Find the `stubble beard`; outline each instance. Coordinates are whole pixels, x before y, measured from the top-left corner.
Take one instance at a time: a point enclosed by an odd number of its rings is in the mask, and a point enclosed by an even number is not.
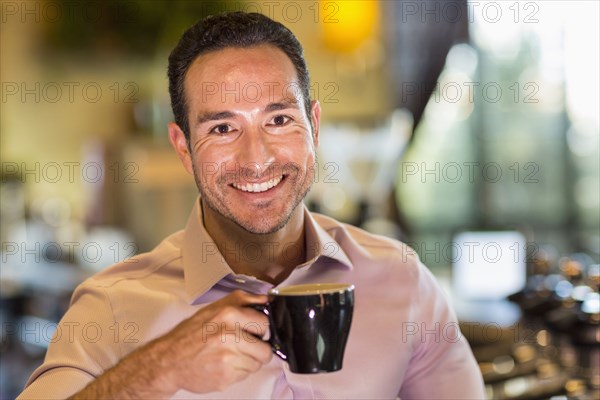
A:
[[[288,200],[284,210],[273,223],[267,218],[257,216],[250,220],[245,220],[234,214],[234,205],[230,203],[224,194],[220,191],[210,189],[202,180],[195,163],[192,157],[192,164],[195,182],[200,194],[203,203],[214,212],[231,221],[241,228],[250,233],[260,235],[266,235],[274,233],[282,229],[288,224],[294,213],[308,193],[312,186],[312,181],[314,178],[314,170],[316,167],[316,156],[314,157],[315,163],[307,168],[305,173],[296,165],[290,164],[286,164],[286,171],[287,175],[284,184],[291,185],[292,191],[287,194]],[[217,187],[226,185],[225,180],[225,176],[221,175],[216,182]],[[259,205],[259,208],[268,208],[269,204]]]

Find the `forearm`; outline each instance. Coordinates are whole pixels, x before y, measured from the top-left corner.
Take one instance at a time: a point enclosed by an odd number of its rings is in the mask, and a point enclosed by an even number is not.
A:
[[[122,399],[157,398],[170,398],[178,389],[170,382],[168,368],[165,368],[163,355],[167,354],[166,344],[159,340],[155,340],[130,354],[80,391],[69,398],[74,400],[83,399],[117,398]]]
[[[268,322],[265,315],[250,308],[247,304],[266,302],[266,296],[256,296],[238,291],[199,310],[189,318],[183,321],[166,334],[146,344],[122,359],[114,366],[103,373],[70,399],[107,398],[132,399],[145,398],[171,398],[179,389],[194,393],[208,393],[225,389],[235,383],[244,379],[270,361],[272,354],[270,346],[265,342],[246,339],[264,334],[258,328],[250,329],[243,334],[239,333],[240,326],[253,327],[267,326]],[[220,328],[207,332],[206,326]]]

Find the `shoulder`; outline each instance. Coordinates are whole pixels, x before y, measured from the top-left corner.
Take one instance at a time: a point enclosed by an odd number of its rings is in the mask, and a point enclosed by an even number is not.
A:
[[[402,265],[408,268],[418,270],[422,265],[416,252],[408,245],[398,240],[383,236],[370,233],[362,229],[336,220],[318,213],[310,213],[315,221],[346,253],[353,262],[362,260],[364,258],[383,261],[387,264]]]
[[[171,276],[184,275],[180,266],[181,254],[181,246],[183,235],[183,230],[172,234],[167,237],[151,251],[139,254],[119,262],[97,273],[84,281],[76,290],[76,294],[83,289],[92,287],[108,289],[126,281],[150,279],[161,276]]]
[[[437,315],[441,318],[449,318],[449,304],[443,290],[430,270],[423,264],[414,250],[406,244],[394,239],[370,233],[364,230],[335,220],[329,217],[317,214],[311,214],[315,220],[339,246],[346,254],[352,263],[351,278],[356,287],[357,293],[361,295],[362,301],[371,306],[384,302],[386,309],[390,307],[405,316],[405,321],[421,321],[429,315]]]

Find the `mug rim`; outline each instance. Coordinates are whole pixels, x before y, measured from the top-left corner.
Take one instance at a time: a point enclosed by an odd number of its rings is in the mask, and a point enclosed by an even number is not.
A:
[[[342,293],[354,290],[354,285],[346,283],[307,283],[305,284],[291,285],[289,286],[272,288],[268,292],[269,295],[282,296],[307,296],[327,294]],[[289,293],[286,289],[293,289],[300,290]],[[303,287],[318,288],[314,289],[307,289],[306,291],[302,291]]]

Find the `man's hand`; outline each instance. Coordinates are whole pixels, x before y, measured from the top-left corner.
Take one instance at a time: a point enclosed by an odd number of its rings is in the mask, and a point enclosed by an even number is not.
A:
[[[232,384],[244,379],[270,361],[272,357],[270,345],[260,339],[268,326],[268,318],[248,305],[266,303],[266,296],[253,295],[242,291],[236,291],[200,310],[189,318],[183,321],[167,334],[151,342],[130,354],[72,398],[104,398],[108,397],[131,398],[172,396],[177,390],[183,389],[196,393],[206,393],[224,390]]]
[[[162,339],[163,343],[160,347],[163,352],[161,359],[166,360],[168,364],[163,364],[170,373],[170,380],[178,388],[182,388],[195,393],[204,393],[225,389],[232,384],[242,380],[271,360],[272,352],[269,344],[260,340],[268,326],[268,318],[247,305],[267,302],[265,296],[254,296],[241,291],[237,291],[212,304],[181,323]]]

